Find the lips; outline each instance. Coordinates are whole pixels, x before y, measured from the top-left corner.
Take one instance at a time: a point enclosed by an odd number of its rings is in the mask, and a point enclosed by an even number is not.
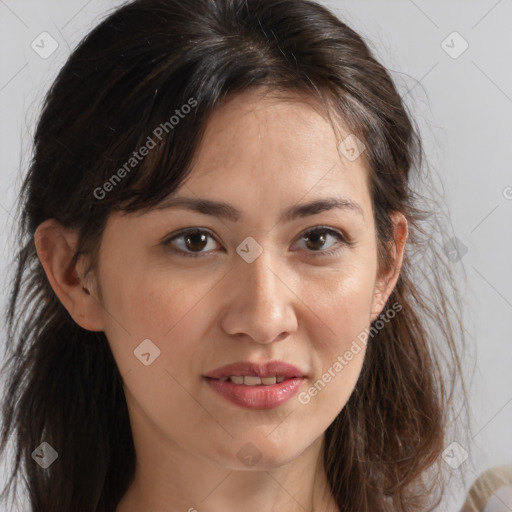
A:
[[[280,361],[272,361],[262,364],[247,362],[242,362],[228,365],[217,369],[203,376],[207,383],[216,393],[235,405],[251,409],[269,409],[277,407],[284,403],[297,393],[305,378],[301,370],[294,366]]]
[[[264,378],[271,377],[284,377],[287,379],[298,377],[299,378],[304,377],[303,372],[295,366],[279,361],[271,361],[266,363],[244,362],[240,362],[224,366],[206,374],[205,377],[216,379],[218,380],[235,376],[244,376]]]

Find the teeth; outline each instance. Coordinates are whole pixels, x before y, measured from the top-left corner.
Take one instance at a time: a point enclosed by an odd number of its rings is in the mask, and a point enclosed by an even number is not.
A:
[[[261,385],[262,381],[260,377],[256,376],[244,376],[243,379],[243,383],[248,386],[252,386]]]
[[[229,377],[224,377],[219,380],[224,381],[230,380],[234,383],[240,385],[254,386],[263,385],[272,385],[283,382],[286,378],[283,376],[278,377],[274,376],[265,377],[261,378],[257,376],[233,376]]]

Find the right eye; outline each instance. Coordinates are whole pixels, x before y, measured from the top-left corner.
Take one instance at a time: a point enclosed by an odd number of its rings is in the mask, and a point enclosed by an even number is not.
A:
[[[209,231],[199,228],[191,228],[180,232],[171,236],[163,241],[163,245],[167,246],[172,252],[184,257],[201,257],[212,251],[201,252],[208,244],[208,237],[214,238]],[[176,241],[183,242],[177,245],[182,247],[176,248],[171,245]],[[193,252],[189,252],[190,249]]]

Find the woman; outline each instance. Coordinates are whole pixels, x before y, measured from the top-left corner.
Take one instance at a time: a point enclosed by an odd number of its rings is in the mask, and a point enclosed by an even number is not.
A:
[[[412,511],[433,510],[441,500],[449,469],[442,459],[453,409],[452,397],[460,376],[462,326],[455,315],[456,291],[447,259],[438,252],[426,221],[431,219],[410,182],[422,169],[422,144],[387,71],[377,62],[360,36],[322,6],[305,0],[137,0],[120,7],[91,32],[74,51],[47,95],[35,136],[35,154],[21,192],[20,250],[8,316],[8,383],[4,405],[3,449],[10,434],[17,434],[15,474],[24,470],[32,510],[71,511],[219,510]]]

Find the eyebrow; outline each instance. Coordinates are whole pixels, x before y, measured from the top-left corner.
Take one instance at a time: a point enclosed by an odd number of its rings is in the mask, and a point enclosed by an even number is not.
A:
[[[186,209],[228,220],[234,222],[238,222],[242,217],[241,212],[231,205],[222,201],[216,201],[203,198],[179,197],[173,197],[165,200],[155,207],[155,210],[159,210],[171,208]],[[364,217],[363,209],[359,204],[348,198],[322,198],[305,203],[291,206],[282,212],[280,222],[288,222],[299,218],[303,218],[309,216],[333,209],[352,211],[359,214]]]

